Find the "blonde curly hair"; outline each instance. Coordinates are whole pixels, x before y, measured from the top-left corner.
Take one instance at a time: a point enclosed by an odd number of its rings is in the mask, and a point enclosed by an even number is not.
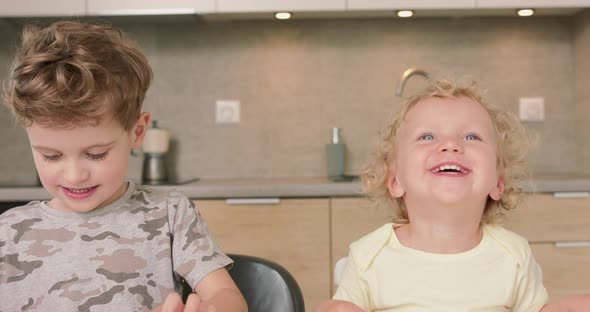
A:
[[[364,192],[374,205],[382,207],[393,207],[392,223],[403,224],[409,222],[408,214],[403,199],[392,197],[388,190],[387,183],[390,173],[390,167],[395,155],[395,142],[400,127],[409,111],[418,103],[425,99],[435,97],[463,97],[471,99],[481,104],[488,113],[492,121],[498,140],[497,152],[498,166],[501,175],[504,179],[505,189],[501,198],[497,201],[488,196],[481,222],[485,224],[495,224],[501,221],[506,212],[516,207],[522,199],[522,190],[518,183],[529,179],[526,162],[529,145],[528,137],[523,126],[513,114],[502,111],[484,101],[476,83],[463,87],[450,80],[431,81],[425,91],[408,99],[386,128],[380,134],[380,140],[376,151],[372,153],[370,161],[363,169],[361,175],[361,180]]]

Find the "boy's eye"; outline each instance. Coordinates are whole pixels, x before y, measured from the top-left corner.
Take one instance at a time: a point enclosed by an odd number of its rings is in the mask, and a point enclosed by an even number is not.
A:
[[[58,160],[61,156],[60,154],[52,155],[46,155],[42,154],[43,157],[45,161],[54,161]]]
[[[477,135],[473,134],[470,134],[466,136],[465,139],[466,140],[480,140],[480,139]]]
[[[108,153],[109,152],[106,152],[98,154],[87,153],[88,158],[89,158],[93,160],[101,160],[105,159]]]
[[[422,135],[418,138],[421,140],[434,140],[434,139],[433,135],[429,134],[426,134]]]

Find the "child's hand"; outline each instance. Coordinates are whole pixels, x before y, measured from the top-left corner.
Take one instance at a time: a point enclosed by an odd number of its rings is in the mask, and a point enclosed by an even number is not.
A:
[[[356,305],[350,302],[341,300],[330,300],[326,302],[325,302],[318,307],[318,312],[366,312]]]
[[[187,299],[186,305],[182,304],[182,299],[179,294],[175,293],[171,293],[166,299],[164,303],[160,306],[153,310],[153,312],[214,312],[216,311],[214,307],[210,305],[202,303],[199,296],[195,293],[190,294]]]

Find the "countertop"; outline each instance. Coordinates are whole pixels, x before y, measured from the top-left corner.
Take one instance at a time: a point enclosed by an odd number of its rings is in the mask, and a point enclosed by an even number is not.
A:
[[[231,198],[308,197],[328,197],[361,196],[361,187],[359,181],[335,182],[326,178],[271,178],[267,179],[206,179],[182,185],[169,185],[151,186],[160,189],[176,189],[184,193],[189,197],[198,199]],[[569,173],[536,174],[531,183],[523,184],[523,190],[530,192],[546,193],[565,192],[590,192],[590,175],[584,175]],[[50,195],[41,187],[0,187],[0,202],[40,200],[50,199]]]

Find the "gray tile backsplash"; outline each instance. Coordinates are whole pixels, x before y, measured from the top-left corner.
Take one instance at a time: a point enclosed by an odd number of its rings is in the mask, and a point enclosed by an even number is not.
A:
[[[374,146],[377,133],[403,99],[394,95],[397,81],[404,70],[411,66],[421,67],[439,77],[450,77],[462,80],[477,79],[487,91],[487,100],[517,113],[519,96],[541,96],[545,98],[546,118],[544,122],[526,124],[533,136],[539,137],[537,148],[530,158],[533,170],[545,172],[590,172],[590,144],[586,142],[590,128],[590,107],[588,103],[590,75],[590,15],[582,14],[576,17],[514,18],[452,18],[333,20],[200,22],[188,21],[152,23],[144,21],[117,20],[116,24],[132,35],[148,56],[154,69],[155,79],[144,105],[161,126],[170,129],[175,139],[170,158],[179,179],[311,176],[324,176],[326,170],[324,145],[329,142],[332,127],[342,128],[342,138],[347,147],[347,173],[356,175]],[[0,111],[0,139],[4,152],[0,154],[0,184],[34,182],[35,172],[24,132],[14,126],[3,107]],[[241,123],[233,125],[218,125],[214,123],[215,100],[235,99],[241,101]],[[5,77],[9,60],[19,36],[17,26],[0,24],[0,77]],[[424,80],[413,76],[406,85],[405,96],[417,90]],[[138,178],[142,160],[136,157],[132,162],[132,175]]]

